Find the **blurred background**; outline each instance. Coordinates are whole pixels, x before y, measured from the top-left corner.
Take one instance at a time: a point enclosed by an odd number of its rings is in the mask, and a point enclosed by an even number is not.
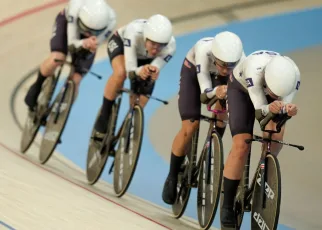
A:
[[[172,20],[177,43],[177,50],[175,55],[162,71],[155,88],[154,95],[170,102],[167,106],[151,100],[145,109],[145,123],[144,136],[140,159],[131,185],[126,195],[120,199],[115,197],[111,185],[114,177],[105,170],[99,182],[94,186],[87,186],[85,171],[88,140],[97,111],[100,105],[104,86],[112,71],[108,58],[106,42],[99,49],[92,70],[105,77],[100,81],[89,75],[82,81],[79,95],[74,105],[62,137],[63,142],[57,148],[53,156],[46,165],[40,165],[38,159],[41,134],[26,155],[19,153],[21,130],[28,112],[23,99],[30,85],[36,78],[35,70],[49,54],[49,43],[56,14],[64,8],[68,1],[62,0],[2,0],[0,10],[0,34],[1,38],[0,63],[0,102],[1,108],[0,133],[0,229],[108,229],[198,229],[196,202],[196,189],[192,192],[185,215],[179,220],[171,218],[171,207],[163,203],[161,196],[164,181],[168,172],[172,141],[181,126],[177,103],[181,65],[188,50],[202,37],[214,36],[218,32],[229,30],[239,35],[243,42],[246,55],[258,49],[273,50],[289,56],[298,64],[301,74],[301,88],[295,99],[300,108],[298,116],[289,122],[285,135],[285,141],[305,145],[305,150],[301,152],[285,145],[279,157],[282,176],[282,197],[280,219],[278,229],[322,229],[320,209],[322,202],[320,195],[322,175],[320,171],[321,153],[319,146],[321,125],[319,121],[321,114],[320,103],[321,93],[319,89],[322,84],[320,65],[322,58],[322,31],[320,27],[322,19],[322,0],[201,0],[197,1],[185,0],[142,0],[138,1],[124,0],[113,0],[107,1],[115,10],[117,17],[117,28],[139,18],[147,18],[159,12]],[[224,138],[225,160],[231,146],[231,137],[228,125]],[[251,169],[252,173],[260,153],[260,146],[254,143]],[[242,229],[250,229],[250,215],[246,213]],[[127,110],[128,98],[124,97],[120,117],[124,116]],[[207,124],[202,124],[199,148],[206,134]],[[220,229],[219,208],[212,229]],[[109,170],[110,160],[105,167]],[[257,125],[255,133],[260,134]]]

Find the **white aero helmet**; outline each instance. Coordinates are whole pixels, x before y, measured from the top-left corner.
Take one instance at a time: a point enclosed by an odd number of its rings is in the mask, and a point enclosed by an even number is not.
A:
[[[104,0],[94,0],[90,1],[86,1],[86,2],[81,8],[79,12],[78,18],[78,22],[77,22],[81,33],[83,33],[87,32],[95,36],[96,36],[103,32],[108,26],[110,22],[113,15],[113,10],[108,6]]]
[[[170,40],[172,36],[172,25],[169,19],[166,17],[162,15],[158,14],[151,16],[147,21],[144,26],[144,30],[143,32],[144,36],[144,40],[148,39],[154,42],[163,44],[167,44]]]
[[[241,39],[237,35],[233,33],[228,31],[223,31],[225,32],[218,33],[214,38],[212,42],[212,52],[215,58],[220,60],[219,61],[218,65],[222,65],[229,68],[233,68],[238,62],[242,56],[243,52],[243,45]]]
[[[277,96],[282,97],[284,97],[288,95],[295,89],[296,85],[296,81],[297,77],[296,68],[292,62],[285,57],[281,56],[277,55],[279,56],[274,56],[268,63],[265,68],[265,80],[266,84],[270,91]]]

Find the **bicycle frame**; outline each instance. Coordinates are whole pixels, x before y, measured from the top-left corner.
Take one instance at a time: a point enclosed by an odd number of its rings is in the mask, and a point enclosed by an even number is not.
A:
[[[217,119],[216,115],[226,112],[226,110],[215,110],[211,109],[211,106],[215,104],[219,99],[220,98],[214,97],[207,105],[207,110],[212,113],[216,117],[209,117],[204,115],[200,115],[200,120],[204,121],[209,122],[209,127],[207,137],[205,141],[204,148],[208,146],[208,152],[202,151],[202,155],[199,158],[197,163],[197,150],[199,135],[199,126],[197,129],[195,133],[193,138],[195,138],[193,142],[192,143],[192,155],[191,170],[188,171],[188,178],[187,185],[190,187],[196,187],[198,183],[196,183],[199,173],[202,161],[206,155],[207,156],[208,156],[206,160],[206,181],[208,185],[210,182],[210,170],[211,162],[212,136],[215,131],[216,123],[217,121],[224,122],[223,120]],[[176,197],[180,197],[180,196],[182,188],[181,186],[179,193],[180,194]],[[194,119],[191,119],[191,122],[194,122]],[[185,174],[184,177],[185,179]]]
[[[264,208],[266,207],[265,198],[266,198],[265,194],[266,172],[266,156],[271,153],[271,141],[272,133],[269,133],[269,136],[266,141],[261,137],[254,135],[252,140],[261,142],[262,144],[267,143],[266,148],[263,148],[259,163],[260,167],[259,172],[261,176],[261,191],[262,207]],[[251,184],[249,188],[249,174],[250,164],[251,152],[250,150],[248,157],[247,162],[245,165],[244,187],[245,191],[245,197],[244,195],[245,203],[245,210],[250,211],[250,206],[249,206],[252,196],[256,181],[256,174],[258,170],[256,170],[256,171]]]
[[[140,99],[140,95],[143,95],[134,91],[122,88],[120,91],[120,93],[118,96],[116,101],[117,101],[116,105],[117,110],[115,114],[115,117],[113,117],[113,121],[116,121],[116,117],[117,118],[120,105],[121,101],[122,93],[125,92],[131,94],[129,95],[134,95],[134,102],[133,106],[130,106],[130,108],[125,117],[120,128],[118,130],[116,135],[114,137],[115,132],[116,126],[116,122],[113,122],[113,127],[111,130],[111,134],[114,136],[111,147],[112,148],[114,148],[120,138],[121,132],[125,124],[126,119],[132,119],[135,105],[139,105]],[[128,152],[128,149],[129,141],[127,138],[126,142],[125,147],[126,145],[126,151],[124,152]],[[132,128],[132,122],[130,122],[129,130],[130,129]]]
[[[161,102],[165,104],[168,104],[168,102],[157,98],[147,94],[145,94],[141,92],[141,88],[139,86],[139,88],[132,90],[127,89],[123,88],[120,90],[116,100],[116,107],[117,111],[114,113],[113,122],[113,126],[109,134],[107,135],[112,135],[113,137],[113,138],[112,142],[110,146],[110,150],[114,150],[114,149],[120,138],[123,129],[125,128],[128,130],[132,130],[133,124],[132,120],[135,106],[140,104],[140,96],[143,95],[149,98],[154,99]],[[134,104],[130,106],[130,108],[125,117],[120,128],[118,130],[116,135],[114,136],[116,127],[118,113],[121,101],[122,95],[123,93],[127,93],[134,97]],[[128,153],[131,135],[128,135],[125,144],[125,153]],[[139,77],[134,75],[134,76],[129,75],[131,80],[137,79],[136,80],[140,81]],[[131,122],[128,123],[128,127],[124,127],[125,124],[127,119],[130,119]],[[114,166],[114,160],[109,171],[110,175],[112,171]]]
[[[262,148],[262,152],[258,166],[260,166],[259,172],[261,176],[261,192],[262,208],[265,209],[266,207],[265,185],[266,181],[266,156],[271,154],[271,143],[273,142],[298,148],[300,151],[304,150],[303,146],[286,143],[281,141],[272,139],[272,135],[275,133],[279,133],[286,122],[290,117],[286,115],[278,122],[276,126],[276,130],[265,130],[265,127],[271,119],[272,119],[277,115],[269,114],[264,122],[260,123],[261,129],[264,132],[269,133],[267,138],[260,137],[262,136],[253,135],[253,138],[245,140],[246,144],[251,144],[252,141],[256,141],[261,142],[264,146]],[[257,178],[256,174],[258,170],[256,170],[255,174],[252,181],[251,185],[249,188],[249,167],[250,163],[251,151],[250,151],[248,156],[247,163],[245,166],[244,186],[245,192],[244,200],[245,202],[245,210],[250,211],[250,202]]]
[[[128,124],[129,127],[125,127],[128,128],[126,129],[131,131],[133,126],[133,121],[132,123],[133,119],[132,121],[134,110],[134,106],[139,105],[140,101],[140,94],[134,94],[134,102],[133,106],[130,107],[130,111],[128,113],[129,117],[127,118],[131,121]],[[128,153],[130,141],[131,135],[128,135],[125,143],[125,151],[123,152]]]
[[[71,78],[75,72],[75,68],[73,64],[72,63],[70,72],[66,80],[65,81],[64,85],[62,91],[63,89],[63,93],[62,96],[59,101],[56,110],[57,108],[57,111],[55,115],[54,124],[56,124],[58,120],[60,113],[60,109],[63,101],[64,101],[67,89],[68,89],[68,82]],[[54,102],[53,105],[54,107]]]
[[[75,66],[79,64],[80,56],[79,58],[75,58],[72,62],[67,61],[58,59],[54,59],[54,61],[60,63],[64,64],[68,64],[70,67],[71,68],[67,78],[66,78],[65,82],[63,86],[63,94],[60,100],[59,100],[56,110],[57,108],[57,112],[55,115],[54,123],[56,124],[58,120],[59,116],[60,113],[59,113],[61,106],[62,103],[65,97],[67,89],[68,89],[68,81],[71,80],[72,80],[72,76],[74,75],[75,71]],[[90,71],[87,69],[83,68],[81,69],[85,72],[90,73],[97,77],[98,79],[102,79],[102,77],[101,76]],[[61,74],[62,68],[64,66],[61,66],[57,76],[55,80],[56,82],[54,83],[57,83]],[[54,105],[54,103],[52,103],[50,107],[49,111],[51,111]]]
[[[58,81],[60,77],[62,70],[63,67],[61,66],[59,69],[59,70],[55,78],[54,77],[54,82],[53,86],[54,86],[52,90],[51,94],[53,94],[56,87]],[[40,114],[40,118],[42,119],[46,119],[44,118],[48,117],[49,114],[52,109],[53,103],[50,103],[46,111],[42,114]]]

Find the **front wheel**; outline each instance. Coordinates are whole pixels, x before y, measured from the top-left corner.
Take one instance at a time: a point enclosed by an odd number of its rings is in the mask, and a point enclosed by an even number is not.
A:
[[[281,197],[281,176],[280,167],[277,158],[273,155],[270,154],[266,156],[265,171],[266,176],[265,177],[266,181],[265,182],[265,208],[262,207],[263,203],[261,197],[261,179],[262,181],[260,170],[258,171],[255,183],[252,200],[251,225],[252,230],[258,230],[265,229],[276,230],[277,228],[279,218]]]
[[[38,105],[37,106],[36,111],[29,111],[26,119],[24,128],[22,131],[22,135],[20,145],[20,150],[23,154],[24,153],[28,150],[35,138],[40,127],[41,126],[44,119],[43,117],[46,112],[54,90],[55,86],[55,78],[52,76],[46,79],[42,86],[42,88],[37,101],[38,101]]]
[[[191,191],[191,181],[189,181],[189,179],[192,175],[193,174],[194,160],[192,160],[196,158],[196,150],[198,139],[199,132],[197,130],[193,135],[191,142],[188,145],[186,149],[186,154],[185,161],[181,164],[181,169],[178,175],[177,192],[177,197],[175,202],[172,206],[172,211],[174,215],[175,218],[179,219],[183,214],[184,213],[188,203]]]
[[[66,88],[64,89],[58,94],[53,103],[46,126],[41,144],[40,149],[39,159],[41,164],[45,164],[49,160],[59,141],[65,127],[68,118],[70,113],[74,98],[75,87],[75,83],[70,79],[67,83]]]
[[[236,229],[240,229],[243,219],[245,210],[244,205],[245,207],[245,192],[246,187],[244,181],[245,183],[245,176],[248,176],[246,175],[245,174],[245,169],[244,172],[239,184],[238,187],[235,199],[235,206],[236,224]]]
[[[126,119],[120,136],[118,148],[115,155],[114,170],[114,178],[113,180],[114,190],[117,196],[119,197],[123,196],[126,192],[130,184],[136,169],[140,153],[142,143],[144,126],[144,117],[143,110],[140,105],[135,105],[132,110],[125,119]]]
[[[109,151],[113,138],[113,134],[106,137],[101,141],[94,139],[94,135],[96,131],[95,129],[95,125],[99,117],[101,112],[101,107],[97,114],[95,122],[94,122],[91,135],[87,154],[86,169],[86,174],[87,180],[90,185],[94,185],[100,177],[105,167],[109,155]],[[113,104],[111,114],[107,123],[108,128],[112,126],[116,123],[117,113],[117,108],[116,110],[117,105]]]
[[[197,200],[198,218],[199,223],[202,229],[209,229],[211,226],[215,217],[221,193],[222,178],[223,172],[223,146],[222,141],[218,133],[214,132],[211,139],[206,142],[201,156],[202,158],[200,168],[198,186]]]

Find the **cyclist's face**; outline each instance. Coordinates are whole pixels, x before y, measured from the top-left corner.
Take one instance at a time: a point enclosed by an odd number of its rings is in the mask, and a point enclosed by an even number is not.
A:
[[[233,71],[233,70],[237,63],[232,65],[233,64],[228,64],[216,58],[215,59],[214,65],[215,64],[217,69],[219,73],[219,75],[223,76],[227,76],[231,74]]]
[[[230,68],[224,67],[218,64],[216,64],[217,69],[219,73],[219,75],[224,76],[230,75],[232,73],[233,69],[234,68]]]
[[[153,57],[157,55],[166,45],[167,44],[163,44],[152,41],[148,39],[147,39],[145,43],[145,47],[148,53],[148,55]]]

